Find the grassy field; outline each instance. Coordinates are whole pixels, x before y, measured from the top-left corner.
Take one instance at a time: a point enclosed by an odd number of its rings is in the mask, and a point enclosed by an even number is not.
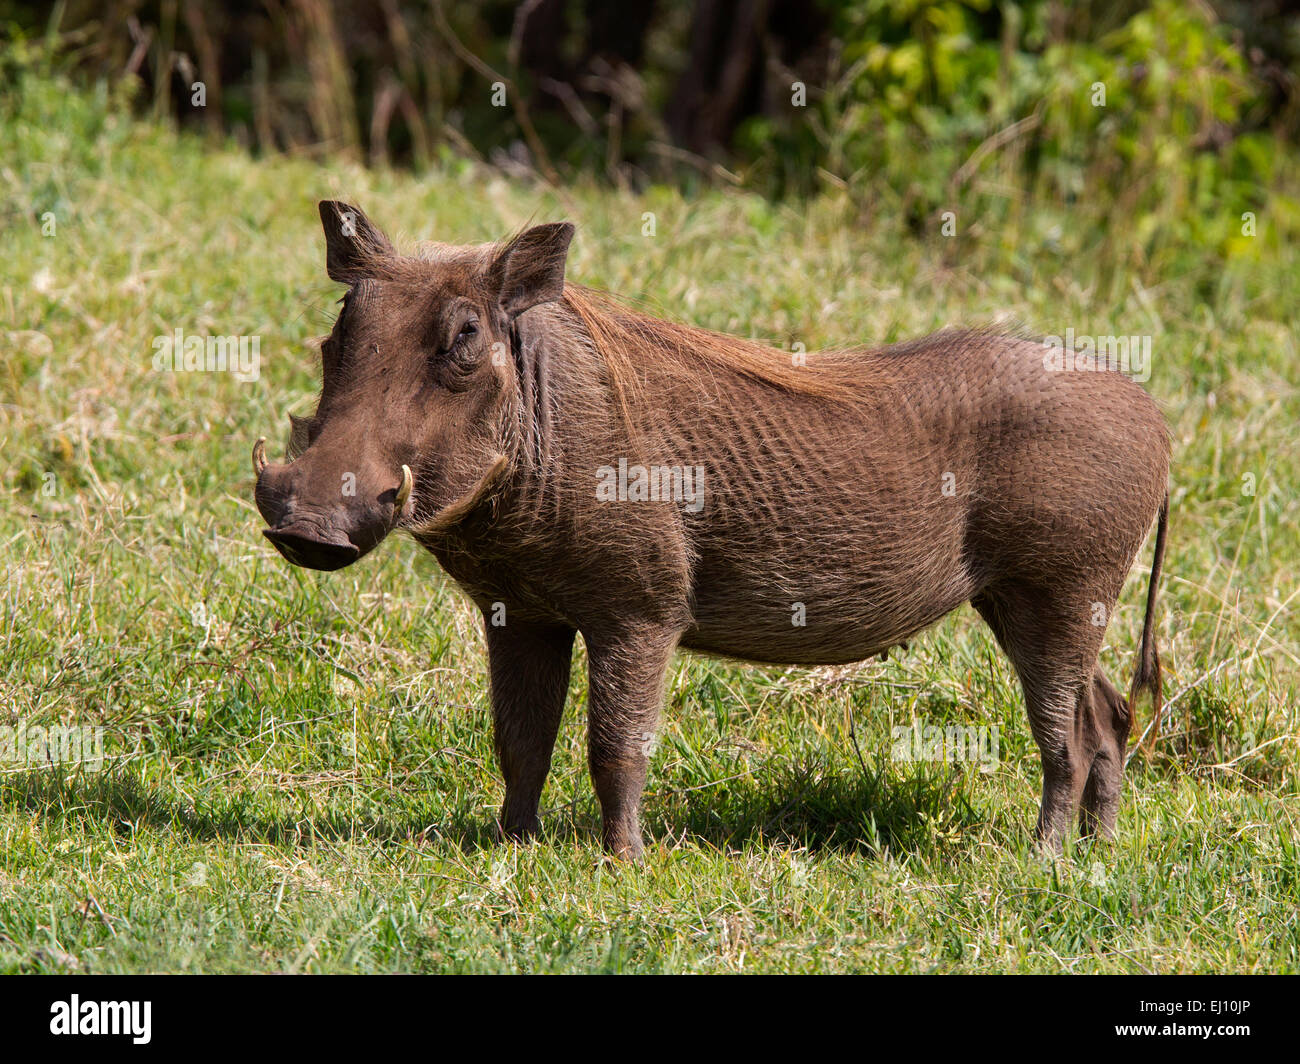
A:
[[[1297,800],[1300,555],[1299,244],[1262,205],[1223,204],[1224,212],[1260,211],[1259,234],[1225,261],[1166,239],[1157,262],[1142,256],[1123,228],[1074,233],[1067,204],[964,226],[955,238],[907,231],[883,205],[865,216],[842,195],[778,206],[740,192],[615,191],[581,184],[560,194],[453,163],[420,178],[293,160],[257,161],[117,117],[107,101],[31,75],[0,118],[0,339],[0,441],[3,451],[0,725],[102,725],[105,769],[0,764],[0,971],[689,971],[1300,971],[1300,804]],[[498,845],[494,820],[502,791],[493,756],[478,615],[414,542],[397,538],[359,565],[331,575],[291,568],[264,543],[251,498],[250,443],[311,409],[317,377],[310,339],[327,331],[340,289],[325,278],[315,200],[350,198],[399,239],[494,240],[530,220],[570,219],[578,225],[569,276],[646,300],[664,314],[792,347],[902,339],[951,323],[1014,318],[1039,334],[1151,334],[1151,390],[1165,409],[1174,441],[1171,532],[1158,623],[1170,711],[1155,757],[1133,757],[1117,842],[1047,862],[1030,845],[1041,773],[1014,675],[972,610],[963,609],[889,661],[836,670],[759,669],[683,656],[676,665],[646,801],[647,860],[641,868],[604,862],[586,763],[581,645],[537,844]],[[153,370],[153,339],[176,331],[260,336],[259,379]],[[997,767],[890,760],[891,725],[913,721],[999,728]],[[1148,543],[1111,623],[1102,665],[1126,687],[1147,592]]]

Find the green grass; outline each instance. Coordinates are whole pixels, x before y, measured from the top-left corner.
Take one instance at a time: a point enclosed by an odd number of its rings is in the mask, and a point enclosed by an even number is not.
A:
[[[111,106],[48,77],[28,76],[0,113],[0,258],[3,589],[0,610],[0,723],[103,725],[110,757],[106,771],[0,765],[0,971],[1300,971],[1297,755],[1300,357],[1294,325],[1300,290],[1300,241],[1272,224],[1264,192],[1258,243],[1226,264],[1188,247],[1152,266],[1122,231],[1070,234],[1068,204],[1021,211],[1014,231],[945,238],[909,232],[886,212],[863,219],[842,196],[776,206],[739,192],[620,192],[582,184],[561,194],[463,167],[413,177],[219,151],[113,115]],[[678,660],[646,798],[647,860],[642,868],[604,862],[586,765],[582,647],[544,807],[544,837],[528,847],[496,844],[494,818],[503,791],[492,759],[483,644],[476,615],[426,553],[404,538],[339,574],[315,574],[287,566],[263,543],[251,499],[250,444],[310,408],[317,379],[308,340],[326,330],[339,289],[326,279],[314,201],[337,195],[357,202],[399,239],[494,240],[528,221],[567,217],[579,224],[570,276],[647,300],[668,316],[806,348],[916,336],[945,324],[1013,316],[1040,333],[1152,333],[1156,363],[1148,386],[1166,410],[1174,441],[1172,520],[1158,628],[1171,707],[1157,757],[1133,759],[1118,840],[1050,863],[1031,850],[1040,771],[1013,672],[971,610],[961,610],[892,660],[837,670],[757,669],[695,658]],[[246,385],[220,373],[156,374],[151,340],[175,330],[261,335],[261,378]],[[998,768],[889,761],[890,725],[913,719],[1000,728]],[[1148,544],[1113,617],[1102,664],[1126,685],[1145,603]],[[1074,253],[1032,238],[1063,221]],[[642,237],[644,211],[656,214],[656,236]],[[41,235],[43,212],[55,213],[57,234]]]

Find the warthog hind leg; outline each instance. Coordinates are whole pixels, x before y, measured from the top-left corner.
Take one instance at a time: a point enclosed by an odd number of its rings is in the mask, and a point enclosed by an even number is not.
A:
[[[1128,739],[1132,718],[1128,702],[1112,684],[1098,665],[1093,674],[1091,713],[1100,744],[1092,762],[1080,809],[1079,828],[1082,837],[1114,838],[1119,802],[1122,790]]]
[[[1041,847],[1059,853],[1078,813],[1086,831],[1113,831],[1123,767],[1123,748],[1128,726],[1119,727],[1111,694],[1119,695],[1095,666],[1106,627],[1096,619],[1108,617],[1115,601],[1115,593],[1093,590],[1079,594],[1010,583],[986,590],[971,600],[1016,668],[1024,694],[1031,730],[1040,750],[1043,772],[1042,800],[1035,833]]]

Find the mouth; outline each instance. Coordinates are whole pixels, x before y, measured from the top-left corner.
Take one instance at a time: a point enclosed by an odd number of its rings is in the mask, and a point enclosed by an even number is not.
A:
[[[361,550],[342,533],[324,532],[302,525],[291,525],[283,528],[264,529],[263,534],[287,560],[296,565],[321,571],[333,571],[344,567],[359,559]]]

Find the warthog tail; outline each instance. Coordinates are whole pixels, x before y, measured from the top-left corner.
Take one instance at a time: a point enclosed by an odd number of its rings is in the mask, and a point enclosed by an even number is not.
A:
[[[1152,699],[1153,720],[1147,754],[1153,752],[1160,729],[1163,703],[1161,669],[1153,628],[1157,592],[1166,544],[1169,497],[1166,493],[1159,515],[1144,623],[1138,661],[1128,695],[1130,711],[1135,707],[1138,694],[1144,689],[1150,692]]]

